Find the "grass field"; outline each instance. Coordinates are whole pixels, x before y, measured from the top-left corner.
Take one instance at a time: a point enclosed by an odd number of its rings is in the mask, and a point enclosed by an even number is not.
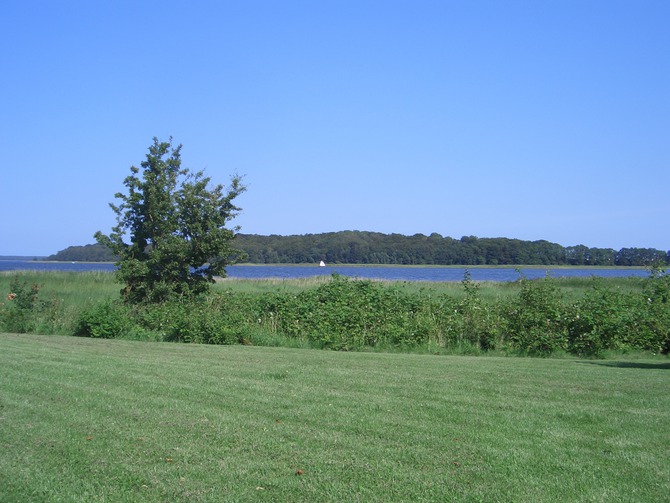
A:
[[[236,346],[209,346],[49,336],[0,334],[0,502],[234,501],[321,501],[646,502],[670,500],[670,366],[667,359],[615,361],[350,353]]]
[[[228,278],[218,281],[214,289],[228,288],[232,290],[250,293],[259,293],[271,291],[283,291],[295,293],[322,285],[330,280],[329,276],[296,279],[244,279]],[[420,291],[429,291],[439,294],[447,294],[459,299],[465,294],[461,282],[388,281],[382,280],[374,280],[375,282],[385,284],[389,286],[397,286],[410,293],[416,293]],[[478,281],[480,295],[484,301],[492,302],[507,298],[518,294],[520,286],[518,282],[506,282]],[[592,285],[593,281],[591,277],[560,277],[553,280],[557,286],[565,296],[565,301],[573,301],[581,297]],[[644,278],[636,277],[625,277],[621,278],[604,278],[603,283],[626,292],[636,292],[641,290]]]
[[[55,297],[61,299],[67,304],[82,304],[107,298],[118,297],[122,285],[116,282],[113,274],[101,272],[22,271],[18,272],[0,272],[0,292],[7,292],[11,281],[16,276],[29,284],[36,283],[42,287],[41,294],[46,297]],[[219,281],[214,285],[213,290],[229,289],[236,292],[257,293],[280,291],[295,293],[322,285],[330,281],[330,276],[318,276],[309,278],[287,279],[246,279],[226,278]],[[420,290],[428,290],[438,293],[444,293],[458,297],[463,295],[462,282],[377,281],[384,284],[399,286],[409,292],[416,292]],[[517,293],[520,285],[516,282],[477,282],[480,286],[480,292],[483,300],[495,300],[508,297]],[[565,277],[553,279],[558,287],[565,293],[567,300],[573,300],[581,296],[592,284],[591,277]],[[623,278],[607,278],[602,280],[607,284],[625,291],[640,291],[644,278],[634,277]]]

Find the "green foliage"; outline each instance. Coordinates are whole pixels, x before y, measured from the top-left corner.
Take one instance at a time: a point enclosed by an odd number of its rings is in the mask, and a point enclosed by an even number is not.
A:
[[[224,293],[216,293],[208,296],[200,296],[193,298],[185,298],[159,303],[147,303],[133,306],[117,301],[105,300],[83,310],[79,318],[75,335],[100,338],[123,338],[211,344],[235,344],[245,342],[246,335],[254,324],[248,316],[255,311],[249,297],[242,295],[228,295]]]
[[[566,247],[543,240],[531,241],[503,238],[479,238],[475,236],[467,236],[457,239],[434,233],[429,236],[418,234],[410,236],[360,231],[343,231],[327,233],[285,236],[272,235],[268,236],[242,234],[238,236],[237,246],[248,254],[249,261],[255,263],[317,263],[321,260],[331,263],[366,264],[380,264],[501,265],[568,265],[591,266],[596,265],[619,266],[643,266],[653,262],[668,263],[670,256],[664,251],[645,248],[625,248],[618,251],[612,249],[590,248],[583,245]]]
[[[666,275],[651,275],[646,281],[641,295],[610,288],[602,279],[594,278],[592,287],[575,306],[575,314],[569,326],[570,341],[569,346],[570,351],[576,354],[586,356],[600,356],[607,350],[627,351],[632,350],[647,350],[655,353],[668,351],[670,336],[670,278]]]
[[[668,352],[670,344],[670,276],[659,274],[633,282],[592,278],[578,283],[549,278],[530,281],[522,277],[517,283],[496,284],[475,282],[467,273],[460,284],[444,286],[419,283],[392,283],[335,276],[289,286],[275,282],[240,286],[239,281],[222,281],[209,293],[189,298],[184,296],[160,303],[130,304],[113,300],[119,283],[113,283],[113,274],[46,274],[24,273],[19,276],[0,275],[0,288],[7,292],[0,304],[0,331],[74,334],[91,337],[190,342],[212,344],[243,344],[359,350],[434,352],[473,354],[485,352],[540,355],[568,353],[589,357],[632,351]]]
[[[245,335],[252,324],[248,316],[251,311],[249,302],[243,295],[237,296],[217,293],[209,296],[200,296],[195,298],[143,306],[137,309],[136,319],[137,323],[142,329],[157,334],[160,340],[212,344],[235,344],[244,342]]]
[[[86,309],[81,313],[75,335],[87,337],[100,338],[116,338],[122,336],[131,329],[132,323],[129,318],[129,309],[118,301],[103,301],[92,306]]]
[[[381,284],[363,280],[354,280],[334,274],[330,282],[313,289],[302,292],[290,299],[282,298],[275,295],[264,298],[265,313],[261,323],[269,324],[279,333],[292,337],[305,337],[320,347],[347,350],[379,345],[396,346],[413,346],[427,342],[436,335],[436,327],[428,321],[429,304],[424,296],[410,296],[397,289],[385,287]]]
[[[505,327],[509,349],[532,355],[547,356],[556,351],[565,350],[567,346],[567,338],[566,307],[563,302],[561,293],[552,279],[548,276],[540,280],[529,280],[521,275],[519,280],[520,288],[519,296],[508,304]]]
[[[670,277],[664,268],[653,272],[646,282],[644,290],[644,296],[646,296],[645,311],[646,316],[643,321],[644,332],[647,336],[647,341],[646,348],[655,351],[659,351],[665,354],[670,353]]]
[[[52,255],[45,259],[49,261],[67,261],[90,262],[116,262],[118,259],[109,248],[100,244],[89,244],[82,246],[71,246]]]
[[[6,296],[0,310],[0,325],[4,331],[19,333],[26,333],[30,332],[35,328],[38,315],[45,308],[45,304],[38,299],[40,287],[36,282],[30,285],[25,281],[20,281],[17,274],[10,282],[10,291]]]
[[[117,223],[109,236],[97,232],[95,236],[99,243],[109,248],[119,258],[117,276],[126,285],[122,293],[125,300],[132,303],[159,302],[178,297],[192,297],[207,291],[215,276],[225,276],[225,267],[240,254],[229,245],[235,233],[226,227],[227,222],[236,216],[239,210],[232,201],[245,190],[239,176],[234,176],[228,189],[220,185],[210,188],[210,179],[201,172],[192,173],[181,167],[181,145],[173,148],[171,142],[161,142],[155,137],[141,168],[131,167],[131,174],[124,181],[128,194],[117,193],[115,197],[121,201],[118,205],[110,204],[117,217]],[[132,243],[128,244],[123,239],[128,232]]]
[[[569,326],[569,350],[578,355],[598,357],[605,349],[622,349],[624,342],[634,329],[634,320],[635,298],[620,291],[607,288],[594,277],[592,289],[576,304],[574,316]]]
[[[114,281],[114,275],[106,272],[23,271],[9,274],[5,272],[0,273],[0,330],[3,330],[3,321],[7,309],[17,308],[6,299],[15,289],[12,284],[18,282],[27,292],[39,284],[39,293],[32,309],[23,310],[25,321],[25,330],[32,333],[70,335],[76,331],[80,315],[83,309],[95,303],[118,296],[119,284]],[[16,332],[8,327],[4,329]]]
[[[480,285],[472,280],[470,272],[466,270],[462,284],[464,295],[454,312],[454,316],[446,324],[452,333],[451,343],[461,348],[468,347],[484,351],[495,349],[500,346],[500,322],[496,307],[482,301],[480,293]]]

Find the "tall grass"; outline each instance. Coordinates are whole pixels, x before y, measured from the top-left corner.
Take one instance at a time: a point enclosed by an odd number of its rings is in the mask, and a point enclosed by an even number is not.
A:
[[[121,286],[115,279],[113,274],[101,271],[83,272],[41,271],[32,271],[28,270],[19,272],[9,271],[0,271],[0,292],[8,292],[10,284],[14,278],[18,277],[20,281],[29,284],[37,284],[40,288],[41,295],[47,298],[56,298],[68,305],[80,305],[118,296]]]
[[[228,278],[222,279],[217,282],[215,290],[231,290],[235,292],[256,293],[279,291],[290,293],[297,293],[323,285],[331,280],[331,276],[318,276],[309,278],[287,279],[272,278],[266,279],[250,279]],[[398,281],[392,280],[370,280],[373,282],[390,287],[398,287],[411,294],[426,292],[448,295],[457,298],[464,298],[464,292],[461,282]],[[521,289],[518,281],[511,282],[477,281],[482,301],[491,303],[509,299],[517,295]],[[552,279],[564,294],[565,301],[577,301],[593,286],[593,277],[561,277]],[[626,293],[641,293],[646,278],[634,277],[616,277],[603,279],[608,286]]]
[[[10,282],[15,275],[27,283],[40,285],[44,296],[56,297],[69,304],[80,304],[116,297],[123,286],[116,282],[113,274],[106,272],[14,271],[1,271],[0,276],[0,292],[8,292]],[[222,291],[229,290],[234,292],[255,294],[269,292],[297,293],[323,285],[331,281],[331,276],[318,276],[306,278],[286,279],[275,278],[255,279],[222,278],[214,286],[214,291]],[[415,293],[428,291],[436,294],[446,294],[458,298],[464,295],[461,282],[435,282],[372,280],[383,285],[401,288],[409,293]],[[480,281],[480,295],[484,301],[493,301],[509,298],[519,293],[520,282],[504,282]],[[578,299],[592,286],[592,277],[562,277],[552,279],[564,291],[568,300]],[[626,292],[641,292],[645,278],[626,277],[624,278],[608,278],[603,280],[608,286]]]
[[[320,286],[327,283],[331,280],[331,276],[314,276],[316,277],[286,279],[278,278],[249,279],[231,278],[224,278],[218,279],[214,287],[214,291],[222,291],[229,290],[240,293],[248,293],[255,294],[271,292],[298,293],[302,291]]]
[[[599,356],[608,351],[670,351],[670,277],[598,279],[594,278],[550,278],[501,283],[472,281],[468,274],[460,283],[438,283],[356,280],[340,276],[290,280],[220,280],[208,296],[156,305],[126,306],[116,300],[121,287],[110,273],[29,272],[0,275],[0,286],[9,296],[0,305],[0,331],[46,333],[222,344],[287,345],[352,350],[401,350],[468,353],[497,352],[548,356],[567,352],[587,356]],[[40,301],[31,301],[38,289]]]
[[[2,271],[0,275],[0,315],[10,305],[6,297],[11,293],[11,284],[17,282],[26,289],[36,287],[39,291],[39,304],[30,312],[32,331],[38,333],[69,335],[73,334],[82,311],[100,302],[118,297],[121,286],[114,279],[112,274],[104,272],[81,272],[35,271],[7,272]]]

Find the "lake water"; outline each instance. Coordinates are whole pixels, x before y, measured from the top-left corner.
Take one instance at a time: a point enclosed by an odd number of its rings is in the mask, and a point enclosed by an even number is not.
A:
[[[463,267],[425,267],[415,266],[411,267],[393,266],[350,266],[340,265],[322,267],[314,266],[270,265],[235,265],[227,268],[229,278],[256,279],[269,278],[292,279],[319,276],[329,276],[336,272],[343,276],[362,278],[404,281],[461,281],[467,268]],[[588,277],[592,276],[607,277],[645,277],[649,274],[643,269],[613,268],[548,268],[520,268],[526,278],[532,279],[544,277],[547,272],[553,277]],[[89,271],[114,271],[114,266],[108,263],[64,262],[44,262],[28,260],[0,260],[0,271],[27,270],[84,272]],[[469,268],[472,279],[478,281],[514,281],[518,279],[518,273],[512,268]]]

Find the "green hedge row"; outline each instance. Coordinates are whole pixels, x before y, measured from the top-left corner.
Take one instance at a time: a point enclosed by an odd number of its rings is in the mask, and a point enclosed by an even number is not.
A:
[[[641,292],[623,292],[596,278],[585,295],[576,301],[566,302],[561,290],[551,278],[530,281],[521,277],[518,294],[508,299],[494,302],[482,302],[478,286],[467,274],[462,283],[464,295],[457,297],[428,291],[410,292],[398,286],[334,275],[329,282],[296,294],[277,292],[254,294],[228,291],[211,293],[193,300],[152,305],[133,306],[114,301],[98,302],[79,313],[75,335],[108,338],[119,337],[214,344],[295,344],[340,350],[359,350],[367,347],[388,348],[413,348],[424,346],[469,352],[499,351],[509,353],[546,356],[556,352],[567,352],[582,356],[597,356],[608,350],[637,350],[667,353],[670,349],[670,275],[655,275],[647,279]],[[12,286],[14,298],[6,300],[0,308],[0,326],[4,331],[29,332],[39,328],[31,321],[54,307],[38,300],[38,287],[16,284]]]

